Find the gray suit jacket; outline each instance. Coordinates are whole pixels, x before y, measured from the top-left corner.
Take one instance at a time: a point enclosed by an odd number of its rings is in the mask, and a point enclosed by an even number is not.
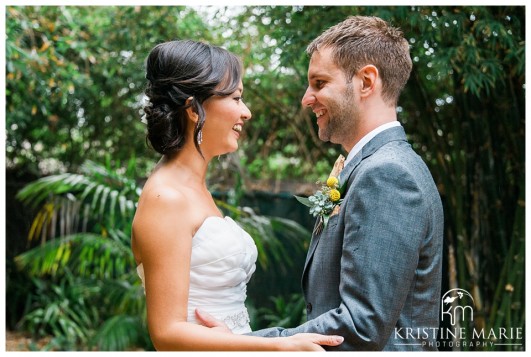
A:
[[[342,335],[346,340],[339,346],[326,349],[333,350],[436,350],[436,330],[439,326],[439,315],[443,234],[443,210],[439,194],[428,168],[407,142],[403,127],[393,127],[378,134],[349,162],[340,175],[340,184],[346,187],[339,213],[331,217],[325,229],[319,234],[312,237],[302,277],[302,287],[307,306],[308,322],[294,328],[285,329],[278,327],[255,331],[254,336],[288,336],[303,332]]]

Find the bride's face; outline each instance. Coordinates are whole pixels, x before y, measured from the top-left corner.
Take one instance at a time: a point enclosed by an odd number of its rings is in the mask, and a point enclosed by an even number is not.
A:
[[[206,116],[204,125],[202,131],[202,143],[200,147],[203,153],[212,157],[236,151],[238,147],[238,142],[245,122],[251,118],[251,112],[242,100],[243,88],[241,80],[238,89],[230,95],[225,97],[215,96],[209,98],[203,104]]]

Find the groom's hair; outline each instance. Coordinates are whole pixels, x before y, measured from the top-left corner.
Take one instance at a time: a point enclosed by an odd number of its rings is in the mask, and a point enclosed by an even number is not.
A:
[[[353,77],[363,66],[371,64],[378,69],[382,82],[382,98],[390,104],[396,105],[400,94],[409,78],[412,68],[412,63],[409,51],[409,45],[402,32],[398,28],[392,27],[385,21],[378,17],[366,16],[351,16],[342,22],[331,27],[310,43],[306,50],[309,56],[323,48],[331,48],[333,61],[345,73],[347,84],[351,81]]]
[[[201,42],[189,40],[179,40],[161,43],[155,46],[151,51],[146,60],[146,74],[147,84],[145,92],[148,102],[143,109],[146,115],[148,132],[146,141],[158,152],[164,155],[172,155],[178,152],[183,146],[186,140],[187,126],[189,122],[186,110],[191,107],[199,117],[194,129],[194,143],[197,150],[201,153],[198,140],[205,121],[204,101],[212,96],[228,96],[236,91],[241,80],[243,71],[241,60],[230,52],[222,48]]]

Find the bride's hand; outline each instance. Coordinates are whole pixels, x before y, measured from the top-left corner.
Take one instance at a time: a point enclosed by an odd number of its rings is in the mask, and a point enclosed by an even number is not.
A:
[[[223,321],[218,320],[208,313],[196,307],[195,312],[196,318],[199,323],[204,326],[215,329],[220,332],[231,333],[233,333],[232,332]]]
[[[324,335],[313,333],[301,333],[288,337],[281,337],[282,341],[281,350],[298,351],[325,351],[320,345],[333,346],[337,346],[341,344],[344,340],[343,336],[331,335]]]

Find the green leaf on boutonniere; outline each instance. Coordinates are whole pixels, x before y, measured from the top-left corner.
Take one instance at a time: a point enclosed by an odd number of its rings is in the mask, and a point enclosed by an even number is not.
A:
[[[344,184],[345,185],[339,185],[338,188],[337,188],[341,195],[341,197],[344,197],[344,193],[346,185],[346,181]]]
[[[328,215],[324,215],[322,216],[323,218],[323,229],[327,227],[325,226],[327,225],[330,218],[330,216]]]
[[[298,196],[294,195],[295,198],[301,203],[308,207],[312,207],[312,204],[309,199],[310,198]]]
[[[294,196],[299,202],[310,208],[310,214],[318,219],[314,230],[314,234],[320,234],[324,228],[325,228],[334,209],[341,204],[343,200],[342,198],[345,188],[340,185],[339,175],[344,165],[345,159],[341,154],[336,161],[330,175],[324,184],[320,184],[321,188],[312,195],[307,198],[298,196]]]

